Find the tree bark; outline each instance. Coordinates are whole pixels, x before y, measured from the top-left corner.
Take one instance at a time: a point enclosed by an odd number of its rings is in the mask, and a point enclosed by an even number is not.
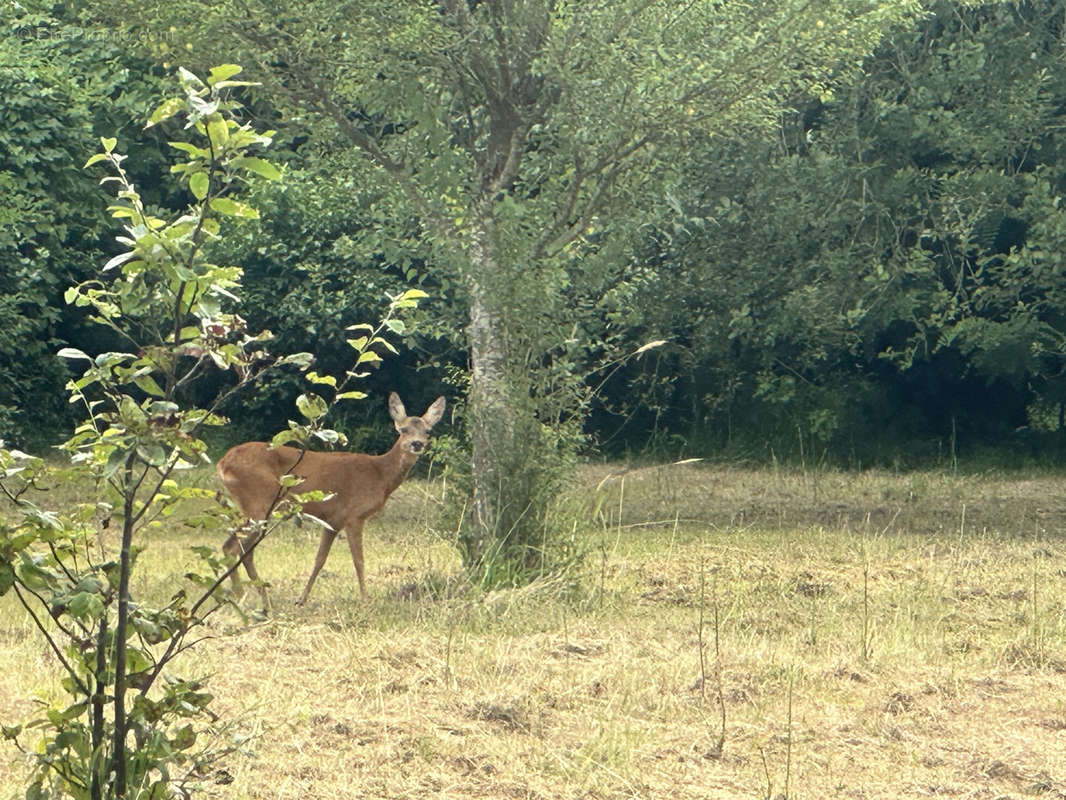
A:
[[[498,307],[499,300],[490,287],[499,280],[500,265],[495,254],[493,221],[486,216],[480,222],[471,238],[467,282],[470,298],[467,332],[471,373],[470,404],[471,462],[473,489],[471,522],[473,529],[468,548],[471,560],[480,561],[500,534],[500,508],[505,501],[506,481],[502,465],[514,446],[514,410],[511,395],[512,390],[507,337]]]

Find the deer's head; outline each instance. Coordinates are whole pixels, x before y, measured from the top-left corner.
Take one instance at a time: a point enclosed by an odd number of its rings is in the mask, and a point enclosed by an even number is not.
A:
[[[433,402],[422,416],[407,416],[405,408],[398,395],[394,392],[389,395],[388,405],[390,415],[399,434],[399,445],[402,451],[417,458],[423,451],[428,443],[430,430],[439,422],[445,409],[446,402],[443,396],[439,397]]]

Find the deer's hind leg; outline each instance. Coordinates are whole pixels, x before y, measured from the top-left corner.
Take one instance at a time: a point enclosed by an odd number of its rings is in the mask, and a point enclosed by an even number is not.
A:
[[[255,529],[248,533],[249,524],[242,530],[230,535],[227,539],[222,548],[225,555],[237,558],[244,568],[259,593],[262,600],[264,612],[270,612],[270,604],[266,586],[260,579],[254,564],[254,547],[262,537]],[[234,569],[230,575],[235,596],[241,594],[241,585],[238,569]]]

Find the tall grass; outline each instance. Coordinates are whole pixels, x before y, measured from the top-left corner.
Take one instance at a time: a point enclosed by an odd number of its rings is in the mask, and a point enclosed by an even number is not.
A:
[[[369,603],[360,603],[351,563],[344,551],[332,555],[306,608],[292,606],[313,560],[316,531],[293,529],[263,543],[259,559],[278,607],[272,618],[250,626],[233,614],[214,622],[217,639],[196,649],[196,662],[225,711],[239,717],[250,749],[205,780],[216,796],[229,798],[562,797],[1006,797],[1066,795],[1066,478],[819,472],[815,487],[809,471],[727,469],[687,463],[624,471],[610,466],[584,468],[570,491],[570,532],[587,548],[581,566],[513,590],[473,591],[464,579],[452,532],[435,529],[442,485],[431,480],[405,483],[366,533]],[[7,725],[33,714],[33,697],[55,690],[44,648],[7,598],[0,606],[0,719]],[[195,531],[169,522],[143,556],[155,565],[136,592],[165,597],[180,583],[187,546],[202,543]],[[0,797],[16,796],[22,758],[9,743],[0,752]]]

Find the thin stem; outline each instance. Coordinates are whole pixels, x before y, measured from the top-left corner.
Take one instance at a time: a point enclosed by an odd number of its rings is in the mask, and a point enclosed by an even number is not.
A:
[[[705,699],[706,676],[706,667],[704,637],[703,635],[704,627],[705,579],[705,567],[703,558],[701,556],[700,567],[699,600],[698,609],[698,642],[700,673],[700,695],[701,701]]]
[[[63,667],[82,693],[88,694],[88,687],[83,683],[78,674],[67,660],[60,649],[35,612],[26,600],[22,593],[23,586],[15,582],[14,587],[17,597],[52,650]]]
[[[49,608],[50,605],[40,593],[29,587],[24,583],[20,583],[22,589],[29,594],[34,597],[43,608]],[[69,640],[76,641],[80,638],[73,630],[66,627],[57,619],[53,619],[53,623]],[[87,634],[88,630],[84,624],[79,621],[75,620],[83,632]]]
[[[714,669],[716,685],[716,696],[719,709],[721,729],[716,745],[716,750],[720,755],[724,750],[724,745],[726,734],[726,708],[722,683],[720,644],[720,630],[719,607],[717,592],[717,573],[715,573],[712,585],[713,618],[714,632],[714,645],[715,665]]]
[[[102,784],[104,760],[104,708],[107,683],[107,642],[108,620],[106,615],[100,619],[96,646],[95,687],[91,700],[92,750],[93,754],[90,793],[90,800],[102,800]]]
[[[124,471],[126,488],[124,499],[123,530],[120,555],[117,617],[115,630],[114,725],[112,768],[114,775],[114,793],[117,798],[125,798],[127,789],[126,741],[128,729],[125,704],[125,696],[127,688],[127,632],[129,624],[129,608],[130,604],[129,589],[132,555],[132,542],[135,525],[133,512],[134,508],[135,490],[130,488],[133,483],[133,467],[135,455],[131,453],[127,458]]]
[[[787,720],[786,743],[786,756],[784,790],[784,799],[788,800],[789,794],[791,771],[793,736],[793,698],[794,672],[790,672],[787,696]]]

